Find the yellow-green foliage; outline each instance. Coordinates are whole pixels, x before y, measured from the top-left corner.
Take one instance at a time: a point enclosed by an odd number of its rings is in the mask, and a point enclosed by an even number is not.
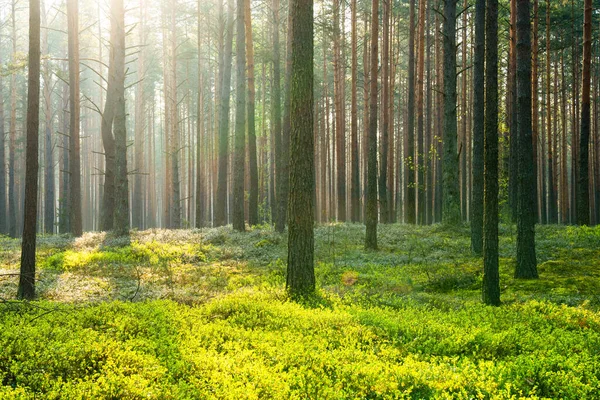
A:
[[[600,388],[600,228],[540,227],[536,230],[540,280],[514,280],[515,227],[500,226],[501,308],[480,305],[481,259],[469,254],[468,228],[419,227],[389,224],[380,228],[380,252],[363,251],[364,226],[356,224],[332,224],[316,229],[316,273],[320,294],[303,305],[287,301],[284,291],[286,238],[266,226],[240,234],[225,228],[184,231],[136,231],[127,241],[89,233],[78,239],[63,237],[40,237],[38,291],[41,301],[31,304],[0,304],[0,399],[429,399],[504,399],[537,398],[597,399]],[[0,266],[12,273],[18,268],[18,241],[0,238]],[[0,282],[0,297],[14,297],[14,283],[8,278]]]
[[[398,309],[344,305],[334,297],[321,301],[322,306],[310,307],[281,300],[278,295],[249,293],[231,295],[196,308],[163,301],[136,304],[116,302],[89,307],[62,306],[59,310],[38,318],[44,311],[32,307],[21,313],[7,312],[0,315],[2,330],[0,334],[0,394],[5,398],[30,398],[36,393],[36,398],[153,399],[238,399],[457,398],[544,398],[593,399],[600,389],[600,316],[582,307],[570,307],[535,301],[498,308],[473,305],[452,313],[409,303]]]

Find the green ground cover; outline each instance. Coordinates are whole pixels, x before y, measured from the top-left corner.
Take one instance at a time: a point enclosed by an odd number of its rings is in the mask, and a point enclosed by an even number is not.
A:
[[[129,239],[117,239],[91,232],[76,240],[63,236],[41,237],[38,252],[38,301],[27,305],[8,301],[15,296],[20,242],[0,237],[0,387],[0,398],[131,399],[238,399],[537,398],[593,399],[600,398],[600,228],[549,226],[537,227],[539,281],[514,280],[515,227],[500,227],[502,307],[494,308],[480,304],[481,260],[470,254],[468,228],[419,227],[403,225],[380,226],[380,252],[363,251],[364,226],[339,224],[322,226],[316,229],[316,272],[320,295],[301,304],[289,301],[284,294],[286,238],[263,226],[241,235],[226,228],[186,231],[153,230],[133,233]]]

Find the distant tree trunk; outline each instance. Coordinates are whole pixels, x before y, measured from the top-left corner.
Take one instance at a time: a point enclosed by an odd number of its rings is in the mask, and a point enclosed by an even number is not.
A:
[[[538,170],[538,131],[538,115],[539,111],[538,100],[538,36],[538,0],[534,0],[533,7],[533,29],[532,60],[532,137],[533,155],[534,173],[536,185],[535,184],[536,212],[536,220],[540,220],[541,208],[541,204],[538,193],[538,183],[540,180]]]
[[[116,235],[125,235],[129,233],[129,198],[127,168],[127,141],[125,95],[125,29],[123,0],[111,0],[111,10],[114,27],[111,24],[111,34],[114,28],[114,37],[110,44],[114,47],[114,68],[115,92],[115,114],[113,124],[113,130],[115,146],[115,205],[113,229]]]
[[[417,180],[418,186],[418,224],[425,224],[424,202],[423,171],[424,167],[423,163],[425,150],[424,145],[424,92],[424,75],[425,27],[425,18],[426,0],[420,0],[419,8],[418,27],[417,65],[416,109],[417,119],[417,129],[416,133],[417,139],[417,153],[416,168],[418,168]]]
[[[346,155],[345,148],[346,144],[345,135],[345,121],[344,72],[343,61],[341,53],[340,20],[340,0],[334,0],[333,5],[333,24],[334,68],[334,87],[335,109],[335,135],[336,139],[335,144],[336,162],[337,182],[337,221],[346,221],[346,176],[345,172],[346,164]]]
[[[272,114],[271,118],[273,127],[272,132],[274,139],[275,167],[275,184],[272,209],[274,214],[272,217],[275,223],[278,219],[277,215],[278,209],[279,190],[281,175],[282,156],[281,152],[282,146],[281,142],[282,130],[281,105],[281,70],[280,41],[279,37],[280,21],[280,16],[279,12],[280,4],[279,0],[273,0],[273,68],[273,76],[272,97],[271,101],[272,107]]]
[[[554,159],[553,151],[552,124],[551,91],[551,84],[552,80],[551,76],[550,29],[550,0],[546,0],[546,100],[546,121],[548,144],[547,160],[548,182],[548,223],[553,224],[557,222],[557,214],[556,201]]]
[[[59,227],[58,231],[62,234],[70,232],[69,215],[70,217],[69,206],[70,199],[69,192],[69,170],[69,135],[62,135],[61,147],[62,149],[61,153],[60,168],[61,171],[59,191]],[[68,84],[65,83],[62,90],[60,107],[62,111],[60,114],[60,120],[59,125],[63,132],[69,132],[69,116],[68,107],[69,89]],[[68,72],[63,68],[63,74],[67,76]]]
[[[485,111],[484,168],[484,177],[483,253],[484,265],[483,288],[483,303],[491,305],[500,305],[499,267],[498,250],[498,127],[498,0],[487,0],[486,4],[485,45],[486,50],[485,57],[485,98],[486,102]]]
[[[5,145],[6,140],[5,123],[3,87],[3,78],[1,73],[0,75],[0,149],[0,234],[8,234],[7,206],[6,199],[6,168]],[[0,55],[0,64],[3,63],[1,53]],[[1,36],[0,38],[0,46],[1,44]]]
[[[54,168],[52,122],[53,115],[51,91],[52,87],[52,73],[50,63],[47,56],[49,55],[48,36],[48,30],[44,29],[41,34],[42,36],[42,48],[45,58],[42,71],[42,75],[44,83],[43,90],[45,123],[44,124],[44,136],[45,140],[44,151],[44,159],[45,163],[44,170],[44,222],[43,227],[46,234],[54,234],[55,210],[55,201]],[[4,160],[4,115],[3,104],[0,104],[0,215],[0,234],[4,232],[1,225],[5,223],[5,216],[2,212],[5,208],[5,203]],[[41,4],[41,23],[46,27],[46,11],[43,2]]]
[[[203,151],[204,147],[208,145],[208,141],[203,144],[204,133],[205,111],[205,102],[204,93],[205,89],[204,72],[203,70],[204,66],[202,48],[202,38],[203,22],[200,16],[200,12],[202,4],[202,0],[198,0],[198,23],[197,28],[198,44],[198,75],[197,122],[196,127],[197,131],[196,138],[196,174],[195,197],[196,207],[195,212],[196,216],[195,223],[195,228],[201,228],[205,226],[205,220],[204,216],[205,208],[205,176],[203,166],[205,163]]]
[[[35,296],[35,266],[37,213],[38,191],[38,149],[40,86],[40,5],[39,0],[29,0],[29,38],[28,73],[27,116],[26,161],[25,186],[25,202],[20,274],[17,296],[20,299],[32,300]]]
[[[67,0],[68,33],[69,79],[69,84],[70,98],[69,102],[70,108],[70,131],[69,136],[70,166],[70,213],[71,231],[73,235],[77,237],[82,235],[82,213],[81,180],[80,135],[80,112],[79,67],[79,45],[78,0]]]
[[[231,3],[228,7],[227,27],[224,46],[223,63],[223,70],[221,86],[221,92],[219,116],[219,140],[218,175],[217,192],[215,208],[215,226],[222,226],[227,224],[227,184],[229,149],[229,122],[232,55],[233,28],[234,18]],[[229,0],[230,3],[234,0]]]
[[[444,0],[444,116],[444,136],[443,141],[444,145],[443,164],[443,206],[442,219],[444,223],[452,225],[460,223],[460,200],[458,170],[457,137],[457,122],[456,59],[456,0]]]
[[[537,278],[535,243],[535,178],[534,174],[531,117],[531,51],[530,0],[517,0],[517,64],[516,77],[517,83],[518,153],[517,208],[517,263],[515,273],[515,278]]]
[[[475,38],[473,84],[473,154],[472,158],[473,166],[473,180],[471,206],[471,248],[474,253],[478,255],[482,253],[483,249],[483,235],[484,166],[485,92],[484,88],[485,70],[485,42],[486,0],[476,0],[475,7]]]
[[[9,180],[8,187],[8,228],[9,236],[14,238],[17,237],[17,210],[16,187],[15,173],[16,165],[16,132],[17,98],[16,75],[15,71],[11,71],[11,77],[10,88],[11,92],[10,96],[11,108],[10,113],[9,136],[9,152],[8,175]],[[12,45],[11,62],[16,62],[17,49],[16,44],[17,39],[16,22],[16,0],[11,1],[11,19]]]
[[[382,117],[381,132],[379,178],[378,195],[380,211],[380,221],[385,224],[389,222],[389,206],[387,196],[387,178],[389,135],[389,68],[390,64],[389,55],[389,50],[391,1],[383,1],[383,23],[381,59],[382,67],[382,82],[381,111]]]
[[[250,177],[249,200],[249,210],[248,221],[251,226],[255,225],[259,223],[258,212],[258,202],[259,192],[258,173],[255,118],[255,82],[254,59],[254,51],[250,0],[245,0],[245,23],[246,37],[247,59],[248,83],[248,95],[247,112],[248,134],[249,166]]]
[[[351,19],[352,49],[351,74],[352,78],[351,99],[351,190],[351,222],[358,222],[360,219],[360,187],[359,164],[358,135],[358,115],[357,92],[357,66],[358,62],[357,39],[357,0],[352,0],[351,5]]]
[[[135,125],[134,168],[135,172],[134,183],[132,198],[132,226],[139,229],[145,228],[143,222],[145,209],[144,204],[145,193],[142,180],[144,169],[144,155],[145,149],[144,144],[144,135],[145,115],[146,111],[145,100],[144,81],[140,81],[136,86],[135,103]],[[145,45],[145,34],[146,36],[144,11],[145,7],[144,0],[140,0],[139,27],[139,39],[141,47]],[[144,79],[145,73],[145,49],[142,47],[137,57],[137,74],[138,80]]]
[[[314,206],[313,202],[314,184],[313,83],[313,0],[290,0],[290,11],[293,28],[291,44],[291,74],[293,85],[291,85],[290,102],[291,139],[290,144],[290,187],[288,207],[288,223],[289,227],[288,244],[287,289],[291,296],[305,296],[315,291],[314,259]]]
[[[414,17],[415,0],[410,0],[409,16],[408,67],[408,86],[407,123],[406,140],[407,146],[404,155],[404,168],[406,172],[405,217],[405,222],[411,224],[416,223],[415,184],[414,135],[415,92],[415,69],[414,50],[415,46]]]
[[[378,65],[379,7],[379,0],[372,0],[371,40],[370,81],[370,105],[368,147],[369,149],[367,171],[366,215],[365,216],[366,226],[365,249],[377,250],[377,224],[378,220],[377,181],[377,97],[378,91],[377,87]]]
[[[506,98],[507,106],[508,144],[508,201],[511,214],[511,219],[515,222],[517,211],[517,191],[518,167],[517,110],[516,67],[516,39],[516,0],[510,0],[509,53],[509,60],[507,86],[507,94]]]
[[[369,100],[370,96],[369,92],[370,78],[369,68],[370,70],[369,59],[369,26],[368,15],[365,11],[364,22],[363,53],[363,130],[362,153],[362,161],[363,165],[362,178],[363,188],[362,193],[363,199],[362,216],[364,222],[366,218],[366,197],[368,178],[368,167],[367,169],[369,154],[369,133],[370,129],[369,114]]]
[[[424,166],[426,171],[424,184],[425,186],[425,223],[429,225],[433,222],[432,202],[433,194],[433,168],[435,157],[435,153],[430,151],[432,146],[435,142],[432,126],[433,117],[432,100],[434,93],[432,86],[431,51],[431,29],[427,29],[426,38],[426,65],[427,81],[426,90],[427,96],[426,107],[427,113],[425,135],[425,151],[424,155],[425,159]],[[427,26],[429,27],[433,22],[431,17],[432,13],[432,4],[428,1],[427,18]]]
[[[236,103],[235,126],[234,155],[234,164],[233,177],[234,181],[233,194],[233,208],[232,212],[233,228],[239,231],[245,231],[244,204],[245,149],[246,83],[246,70],[245,33],[244,14],[245,10],[244,5],[244,0],[237,0],[236,31]]]
[[[281,137],[281,162],[279,174],[280,179],[278,185],[279,191],[278,208],[276,226],[277,232],[283,232],[285,228],[288,208],[289,174],[290,129],[291,131],[290,108],[291,80],[291,43],[293,32],[293,27],[291,18],[291,14],[288,9],[288,18],[286,56],[284,83],[284,98],[283,121],[283,125]]]
[[[579,157],[578,162],[579,174],[577,182],[577,221],[578,225],[590,225],[589,198],[589,152],[590,120],[590,80],[591,52],[591,32],[592,4],[591,0],[584,0],[584,23],[583,56],[582,89],[581,126],[581,132],[579,140]]]

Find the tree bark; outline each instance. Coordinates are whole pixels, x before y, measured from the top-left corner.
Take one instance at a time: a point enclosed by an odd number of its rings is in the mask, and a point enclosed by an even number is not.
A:
[[[485,40],[486,0],[476,0],[475,7],[475,38],[473,84],[473,153],[472,157],[473,167],[473,178],[471,206],[471,248],[473,252],[478,255],[482,253],[483,249],[483,238],[484,162],[485,102],[485,90],[484,86],[485,74]]]
[[[70,165],[70,213],[71,231],[74,236],[77,237],[82,235],[82,209],[81,186],[81,168],[80,145],[80,117],[79,62],[79,27],[78,18],[79,14],[78,0],[67,0],[68,34],[69,80],[70,129],[69,136]]]
[[[378,212],[377,208],[378,204],[377,181],[377,96],[378,92],[377,87],[378,65],[379,7],[379,0],[372,0],[371,38],[370,81],[370,105],[368,147],[369,151],[367,169],[366,215],[365,216],[366,226],[365,249],[377,250],[377,232]]]
[[[29,0],[29,40],[28,73],[27,118],[25,193],[24,219],[20,271],[20,276],[17,295],[18,299],[33,300],[35,296],[35,270],[37,210],[38,194],[38,145],[40,89],[40,5],[39,0]]]
[[[357,73],[358,56],[357,45],[357,0],[352,0],[351,7],[351,24],[352,46],[351,77],[352,81],[351,94],[351,181],[351,222],[359,222],[360,218],[360,187],[359,164],[358,137],[358,115],[357,92],[357,82],[358,78]]]
[[[442,221],[446,224],[455,225],[460,223],[460,200],[458,170],[457,137],[457,112],[456,107],[457,103],[456,80],[456,0],[444,0],[444,107],[444,135],[443,142],[444,146],[443,163],[443,198]]]
[[[234,155],[234,167],[233,176],[234,180],[233,195],[233,208],[232,212],[233,228],[239,231],[245,231],[244,204],[245,149],[245,127],[246,101],[246,70],[245,33],[244,14],[245,10],[244,5],[244,0],[237,0],[236,31],[236,103],[235,126]]]
[[[584,0],[584,22],[583,55],[582,90],[581,113],[581,133],[579,139],[579,155],[578,164],[579,174],[577,182],[577,221],[578,225],[589,225],[590,221],[589,212],[589,152],[590,120],[590,80],[591,52],[591,30],[592,4],[591,0]]]
[[[515,278],[537,278],[535,242],[535,181],[533,161],[532,129],[531,118],[531,48],[530,0],[517,0],[517,68],[516,72],[517,88],[517,112],[518,124],[517,128],[518,138],[518,163],[517,196],[517,262],[515,272]]]
[[[290,119],[291,123],[290,152],[290,184],[288,208],[288,224],[289,228],[288,243],[288,259],[286,289],[291,296],[307,296],[315,291],[314,259],[314,206],[313,202],[314,184],[313,80],[313,0],[291,0],[290,5],[291,22],[294,27],[291,42],[291,64]]]
[[[416,222],[415,174],[414,145],[414,122],[415,100],[415,62],[414,58],[415,36],[414,28],[415,0],[410,0],[409,15],[408,70],[407,131],[405,132],[407,145],[404,154],[404,166],[406,178],[405,191],[406,189],[405,200],[405,222],[411,224]]]
[[[249,203],[248,223],[252,226],[259,223],[258,210],[258,202],[259,192],[257,154],[255,118],[255,82],[254,59],[254,51],[252,25],[252,17],[251,13],[250,0],[245,0],[245,20],[247,59],[248,87],[247,119],[248,129],[249,170],[250,174]]]
[[[484,268],[482,298],[485,304],[498,306],[500,302],[499,268],[498,249],[498,132],[498,0],[487,0],[485,32],[485,99],[486,103],[485,112],[484,167],[484,181],[483,250]]]

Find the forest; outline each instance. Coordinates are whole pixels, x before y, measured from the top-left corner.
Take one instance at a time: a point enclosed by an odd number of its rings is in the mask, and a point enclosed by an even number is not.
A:
[[[600,391],[600,39],[600,0],[64,0],[0,0],[0,399],[598,399]]]

